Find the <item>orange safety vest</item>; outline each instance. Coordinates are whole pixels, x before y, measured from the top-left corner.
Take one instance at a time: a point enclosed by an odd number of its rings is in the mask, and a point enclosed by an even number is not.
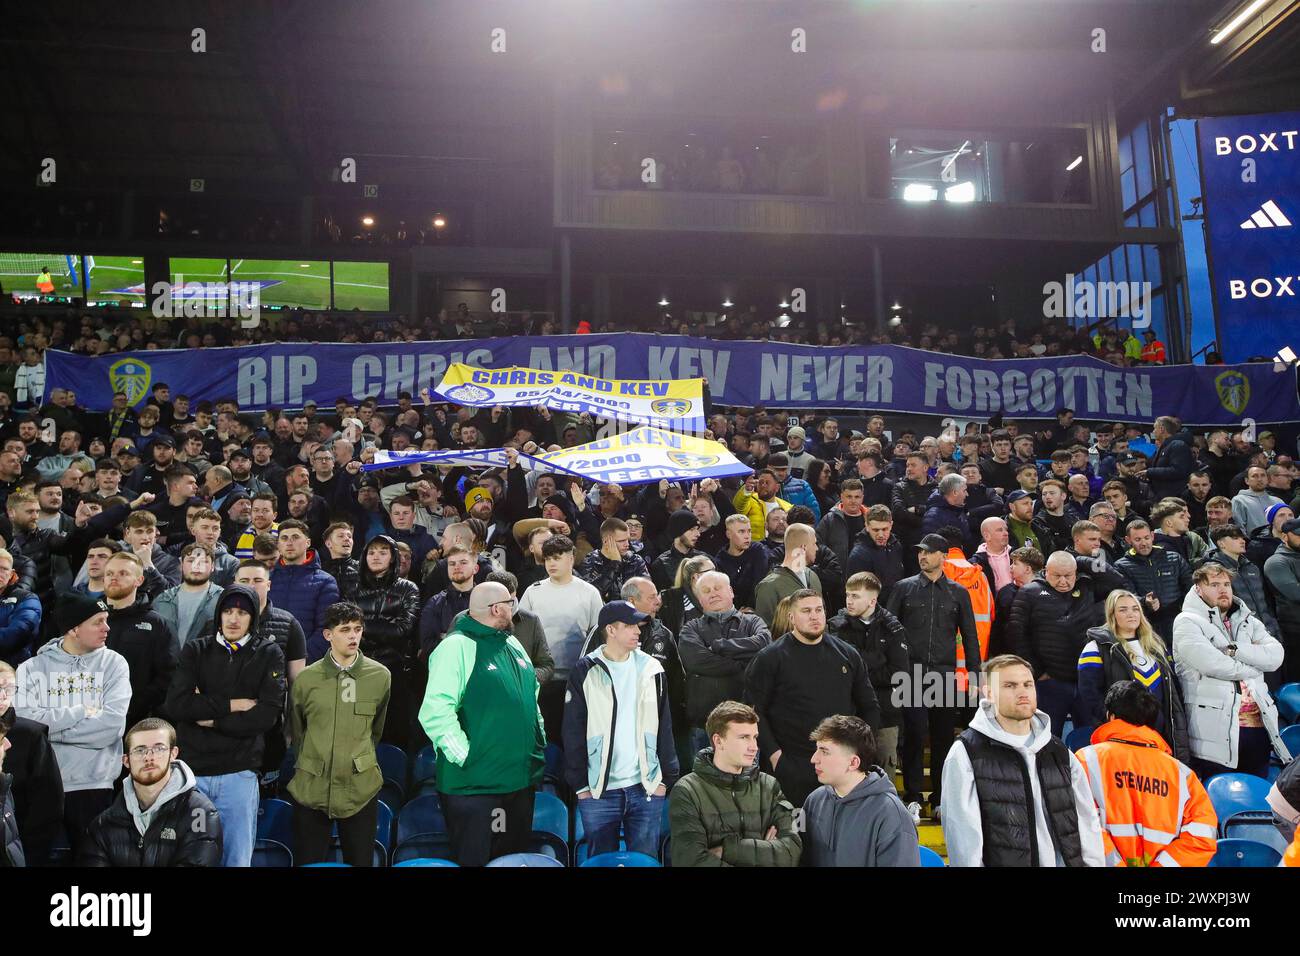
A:
[[[945,576],[968,592],[974,614],[981,656],[981,660],[986,660],[995,608],[992,590],[982,568],[966,559],[962,549],[954,547],[949,550],[943,566]],[[967,673],[963,643],[955,633],[956,647],[956,666],[957,675],[956,687],[965,690]]]
[[[1286,851],[1283,856],[1282,863],[1283,867],[1296,868],[1300,868],[1300,829],[1298,829],[1295,838]]]
[[[51,294],[56,290],[52,279],[52,275],[47,273],[41,273],[37,279],[37,291],[43,294]]]
[[[1143,361],[1165,361],[1165,346],[1157,340],[1143,347],[1141,357]]]
[[[1190,769],[1172,756],[1170,746],[1155,729],[1116,719],[1100,726],[1091,736],[1092,745],[1078,750],[1100,817],[1108,865],[1134,867],[1205,867],[1215,854],[1218,819],[1202,783]]]

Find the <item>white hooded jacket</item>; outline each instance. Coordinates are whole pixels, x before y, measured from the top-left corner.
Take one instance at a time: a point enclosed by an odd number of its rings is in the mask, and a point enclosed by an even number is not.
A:
[[[952,746],[943,766],[941,819],[950,866],[983,867],[983,827],[973,768],[965,746],[959,738]],[[996,720],[993,702],[984,698],[970,723],[970,729],[1017,751],[1025,761],[1032,788],[1037,842],[1040,852],[1039,866],[1060,867],[1065,864],[1054,848],[1036,767],[1036,754],[1053,739],[1048,715],[1039,709],[1031,719],[1031,732],[1024,738],[1006,732]],[[1092,796],[1085,770],[1079,760],[1071,754],[1071,782],[1078,819],[1082,854],[1086,866],[1105,867],[1105,851],[1098,812]]]
[[[1207,605],[1194,587],[1185,597],[1181,613],[1175,619],[1173,631],[1173,654],[1186,705],[1192,756],[1236,769],[1239,757],[1239,714],[1242,701],[1241,682],[1248,686],[1259,707],[1262,720],[1276,750],[1285,763],[1291,757],[1281,739],[1277,710],[1263,677],[1281,666],[1285,648],[1269,634],[1263,622],[1236,596],[1227,615],[1231,625],[1231,639],[1220,611]],[[1235,657],[1227,654],[1229,642],[1238,645]]]

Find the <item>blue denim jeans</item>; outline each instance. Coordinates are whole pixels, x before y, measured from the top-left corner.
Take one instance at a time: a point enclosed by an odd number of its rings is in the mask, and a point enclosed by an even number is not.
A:
[[[589,856],[618,851],[621,825],[628,851],[643,853],[652,857],[658,856],[664,796],[648,795],[640,783],[624,788],[605,791],[601,797],[579,799],[577,804],[589,849]]]
[[[212,776],[196,776],[196,787],[212,802],[219,814],[223,841],[222,867],[250,867],[257,836],[257,821],[260,795],[258,775],[252,771]]]

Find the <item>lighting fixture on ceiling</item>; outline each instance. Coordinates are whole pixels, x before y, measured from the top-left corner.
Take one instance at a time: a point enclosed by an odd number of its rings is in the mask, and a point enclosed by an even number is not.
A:
[[[939,190],[925,183],[914,182],[908,184],[904,189],[902,197],[905,201],[916,202],[927,202],[937,200]]]
[[[373,217],[369,216],[364,216],[361,221],[363,225],[368,227],[373,225],[374,221]]]
[[[669,301],[665,297],[661,297],[658,303],[659,306],[664,307],[669,305]]]
[[[732,308],[733,304],[729,297],[723,300],[722,306],[725,308]]]
[[[1211,45],[1217,45],[1231,35],[1265,4],[1268,0],[1252,0],[1242,11],[1227,24],[1215,33],[1210,41]]]
[[[1078,155],[1066,168],[1067,171],[1072,171],[1081,165],[1083,159],[1082,155]]]
[[[949,202],[965,203],[974,201],[976,195],[973,181],[967,181],[947,188],[945,191],[945,200]]]

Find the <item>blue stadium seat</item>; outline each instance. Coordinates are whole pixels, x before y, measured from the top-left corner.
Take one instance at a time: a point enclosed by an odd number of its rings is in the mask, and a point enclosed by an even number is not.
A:
[[[1281,687],[1275,697],[1275,702],[1278,708],[1280,715],[1285,723],[1290,724],[1300,723],[1300,683],[1294,682]]]
[[[415,859],[437,858],[451,860],[452,850],[450,836],[445,833],[422,833],[399,839],[392,856],[392,865],[397,866]]]
[[[570,836],[569,807],[554,794],[540,792],[535,795],[535,803],[532,827],[534,831],[539,831],[556,835],[567,845]]]
[[[376,756],[385,784],[395,785],[404,795],[406,791],[408,774],[408,763],[406,753],[393,744],[381,743],[376,748]]]
[[[293,826],[293,806],[287,801],[276,798],[261,801],[258,812],[257,838],[274,841],[292,850],[294,845]]]
[[[1282,729],[1281,734],[1282,741],[1289,752],[1292,758],[1300,757],[1300,724],[1293,724]]]
[[[605,853],[592,857],[580,865],[584,867],[610,868],[623,867],[639,868],[644,867],[659,867],[660,863],[655,858],[644,854],[625,851]]]
[[[946,867],[947,865],[941,856],[937,852],[930,848],[923,845],[919,847],[920,862],[922,867]]]
[[[395,818],[393,810],[384,801],[380,800],[377,806],[376,835],[376,842],[381,845],[386,855],[391,854],[393,843],[393,837]]]
[[[1224,835],[1222,828],[1223,823],[1240,811],[1265,811],[1269,809],[1266,798],[1270,788],[1268,780],[1248,774],[1226,773],[1211,778],[1205,785],[1220,824],[1220,836]]]
[[[416,754],[411,770],[411,786],[408,793],[413,796],[436,791],[436,752],[431,745],[427,745]]]
[[[394,868],[425,867],[450,867],[455,868],[459,865],[451,860],[439,858],[415,858],[406,860],[394,864]]]
[[[1064,740],[1070,752],[1076,752],[1081,749],[1090,745],[1091,741],[1091,735],[1097,728],[1090,726],[1073,729]]]
[[[251,866],[255,868],[291,868],[293,864],[293,856],[288,847],[276,841],[268,839],[258,839],[255,847]]]
[[[564,868],[565,864],[556,858],[544,854],[528,853],[515,853],[496,858],[488,863],[487,867],[537,867]]]
[[[1281,854],[1269,846],[1249,840],[1231,839],[1223,839],[1218,842],[1216,853],[1207,866],[1220,868],[1227,867],[1244,868],[1248,867],[1271,868],[1276,867],[1281,859]]]
[[[400,842],[414,835],[426,833],[447,833],[447,828],[437,795],[428,794],[417,797],[405,805],[398,817],[397,841]]]
[[[386,780],[381,788],[379,795],[380,801],[391,807],[400,809],[405,804],[405,794],[404,789],[393,782]]]
[[[1273,822],[1273,814],[1271,810],[1248,810],[1235,812],[1226,820],[1220,821],[1220,831],[1225,839],[1241,839],[1264,844],[1272,847],[1284,855],[1289,845]]]
[[[450,853],[450,838],[437,794],[426,794],[417,797],[403,807],[398,817],[397,830],[397,842],[392,852],[393,864],[419,857],[447,857]]]
[[[276,783],[279,793],[286,796],[288,792],[288,786],[294,775],[297,755],[295,751],[291,749],[286,752],[282,761],[279,774]]]
[[[563,753],[560,747],[554,743],[548,743],[544,751],[544,780],[550,782],[560,782],[563,778]]]

